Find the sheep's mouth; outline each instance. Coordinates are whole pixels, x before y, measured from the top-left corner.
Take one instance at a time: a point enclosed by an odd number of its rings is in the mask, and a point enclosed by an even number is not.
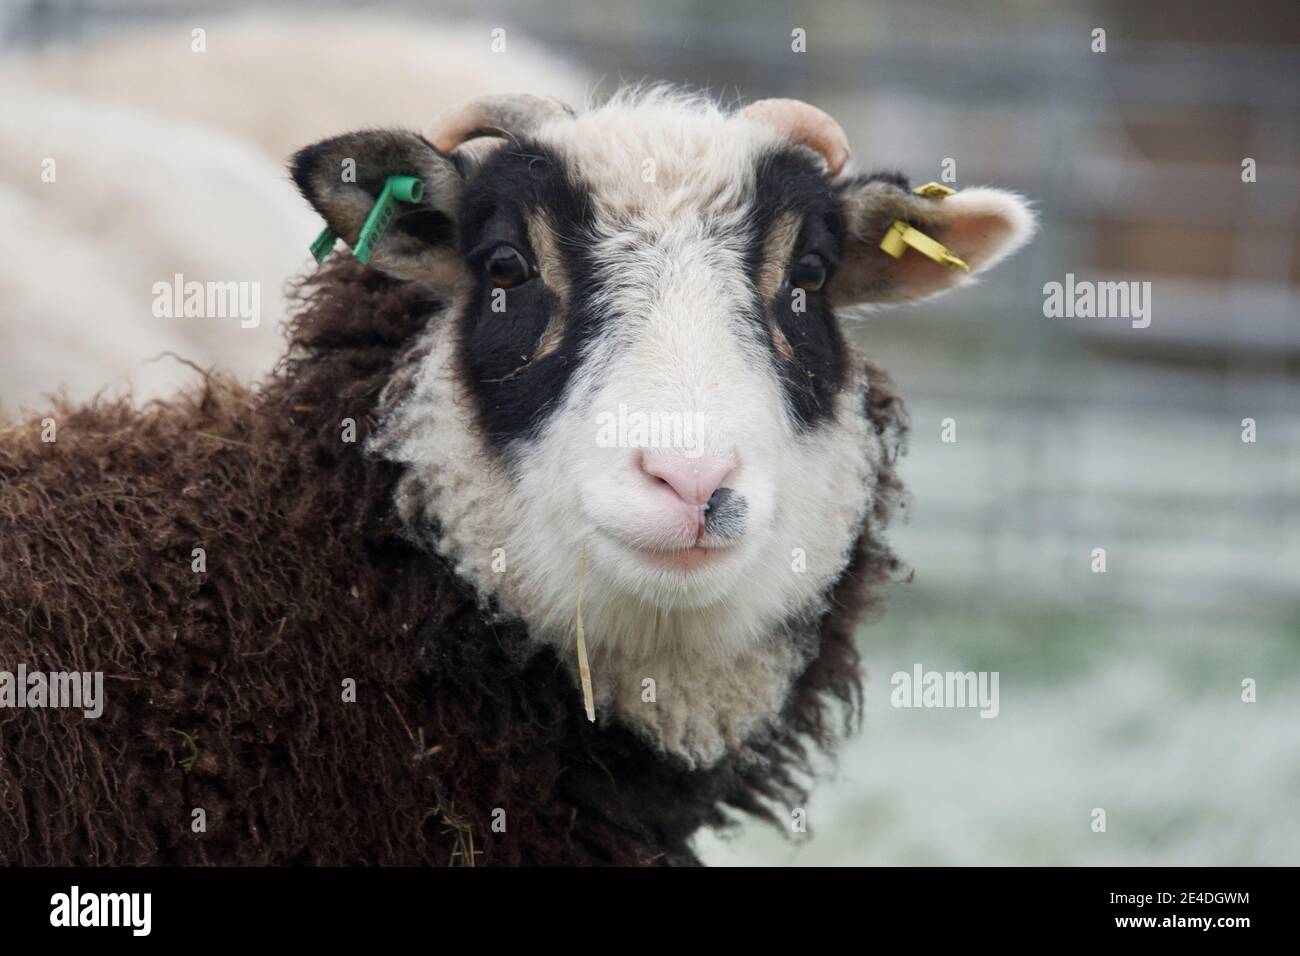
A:
[[[686,573],[716,566],[728,560],[737,549],[729,543],[715,541],[703,534],[690,545],[675,547],[650,547],[631,542],[617,533],[598,529],[602,537],[614,544],[620,551],[633,557],[639,564],[653,567],[657,569]]]
[[[723,547],[708,547],[697,544],[687,548],[664,550],[645,548],[628,548],[641,559],[655,566],[680,571],[691,571],[714,564],[725,559],[732,549]]]

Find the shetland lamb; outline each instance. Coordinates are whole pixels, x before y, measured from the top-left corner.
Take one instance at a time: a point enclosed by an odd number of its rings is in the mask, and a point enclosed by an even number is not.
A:
[[[625,92],[579,115],[552,100],[521,96],[483,98],[446,113],[427,134],[381,129],[329,138],[296,154],[292,178],[332,231],[353,248],[389,177],[418,177],[423,195],[401,205],[365,266],[341,248],[300,285],[287,356],[256,390],[209,373],[199,389],[141,409],[110,401],[64,406],[0,432],[0,670],[102,673],[102,716],[32,702],[0,708],[0,862],[32,864],[693,864],[692,834],[749,813],[786,825],[806,797],[810,755],[854,719],[861,698],[854,628],[900,569],[882,534],[903,500],[894,466],[907,421],[887,376],[845,341],[837,311],[920,298],[957,285],[1023,245],[1034,223],[1022,199],[994,189],[912,191],[900,175],[853,172],[843,131],[826,113],[794,100],[765,100],[733,113],[706,98],[657,89]],[[911,247],[882,251],[888,232],[909,229],[945,247],[946,264]]]

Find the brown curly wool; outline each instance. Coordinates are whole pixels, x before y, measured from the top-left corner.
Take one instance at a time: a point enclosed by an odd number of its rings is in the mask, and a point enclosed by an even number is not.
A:
[[[192,394],[138,411],[111,400],[54,410],[58,441],[44,444],[39,419],[0,433],[0,670],[103,671],[107,704],[99,720],[70,709],[0,709],[0,864],[636,864],[696,862],[687,841],[701,826],[725,824],[733,809],[763,816],[801,800],[808,745],[828,743],[840,709],[854,718],[861,694],[852,631],[877,585],[896,574],[897,563],[877,534],[902,497],[892,469],[882,475],[875,513],[823,621],[820,654],[797,682],[775,738],[758,745],[759,757],[694,773],[656,754],[625,728],[588,724],[571,678],[549,650],[534,648],[519,627],[489,624],[473,593],[438,560],[404,538],[389,505],[397,467],[363,453],[378,395],[433,307],[412,289],[340,258],[304,283],[289,356],[266,386],[254,392],[210,376]],[[884,374],[872,369],[871,415],[881,433],[906,427]],[[346,417],[356,420],[357,442],[339,440]],[[206,550],[206,573],[191,570],[193,548]],[[343,681],[356,680],[356,702],[343,702]],[[205,832],[193,832],[194,809],[206,812]],[[491,827],[497,809],[504,811],[505,833]]]

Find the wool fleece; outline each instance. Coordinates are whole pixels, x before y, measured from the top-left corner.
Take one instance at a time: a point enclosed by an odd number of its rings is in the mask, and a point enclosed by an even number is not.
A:
[[[0,659],[36,669],[104,673],[104,712],[96,721],[68,709],[0,710],[0,863],[32,865],[124,864],[637,864],[697,862],[687,841],[700,826],[724,824],[739,812],[768,817],[804,800],[809,747],[828,742],[857,708],[861,686],[851,631],[899,566],[878,532],[901,502],[901,487],[889,461],[882,462],[872,513],[816,627],[817,653],[795,680],[769,733],[704,770],[667,758],[646,736],[616,720],[588,723],[568,665],[517,621],[502,619],[444,559],[426,550],[393,504],[405,474],[399,463],[359,452],[376,430],[378,397],[411,356],[438,305],[415,288],[338,257],[301,285],[290,354],[267,385],[256,391],[210,376],[191,394],[137,411],[121,401],[57,407],[57,441],[42,442],[42,420],[6,427],[0,461]],[[899,436],[903,412],[885,374],[864,363],[867,414],[879,436]],[[357,442],[340,442],[340,422],[355,420]],[[204,548],[206,571],[192,571],[195,547]],[[505,810],[503,830],[491,826],[497,808]],[[355,681],[355,702],[344,702],[347,681]]]

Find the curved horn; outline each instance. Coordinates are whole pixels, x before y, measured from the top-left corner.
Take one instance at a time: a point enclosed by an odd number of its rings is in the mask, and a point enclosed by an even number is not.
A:
[[[483,96],[448,109],[437,117],[427,133],[427,139],[442,153],[448,153],[467,140],[483,136],[501,136],[528,132],[545,120],[560,115],[573,115],[572,109],[557,99],[527,94]]]
[[[740,115],[773,128],[791,141],[814,150],[826,160],[828,175],[836,175],[842,170],[849,157],[850,150],[846,134],[835,120],[827,113],[809,104],[793,99],[766,99],[754,102],[742,110]]]

